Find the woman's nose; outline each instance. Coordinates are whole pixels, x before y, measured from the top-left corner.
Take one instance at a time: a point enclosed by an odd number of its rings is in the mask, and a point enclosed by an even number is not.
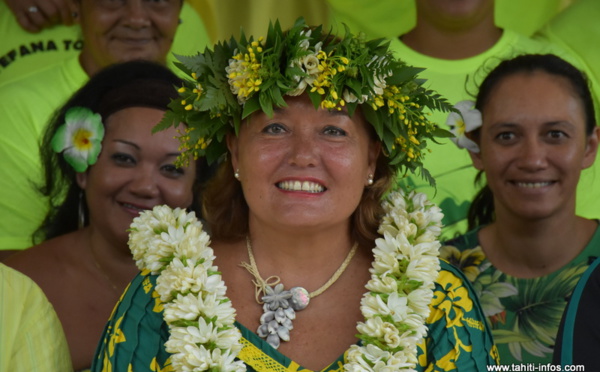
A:
[[[159,194],[159,189],[157,181],[157,174],[151,169],[146,169],[140,168],[134,175],[129,185],[129,188],[131,192],[139,197],[146,198],[156,198]]]
[[[293,134],[289,150],[290,152],[289,159],[289,163],[298,166],[304,167],[317,165],[318,155],[317,142],[306,133],[297,132]]]
[[[538,140],[528,140],[523,143],[520,150],[519,155],[518,163],[520,168],[530,171],[535,171],[540,170],[546,168],[547,164],[547,150],[543,143]]]

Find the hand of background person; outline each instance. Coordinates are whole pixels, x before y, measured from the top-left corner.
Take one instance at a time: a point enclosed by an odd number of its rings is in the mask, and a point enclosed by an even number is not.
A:
[[[17,21],[22,28],[29,32],[38,32],[47,27],[57,24],[71,25],[73,22],[72,9],[70,8],[68,0],[4,0],[15,16]]]

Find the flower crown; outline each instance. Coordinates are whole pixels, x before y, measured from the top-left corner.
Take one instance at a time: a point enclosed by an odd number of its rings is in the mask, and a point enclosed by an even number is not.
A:
[[[72,107],[65,112],[65,123],[58,128],[50,143],[53,150],[58,153],[63,153],[66,162],[72,166],[76,172],[84,172],[88,166],[95,164],[102,147],[101,143],[105,132],[100,115],[84,107]]]
[[[421,162],[428,139],[449,135],[428,119],[425,110],[451,111],[451,106],[439,94],[423,87],[424,80],[416,77],[424,69],[412,67],[393,56],[383,39],[365,41],[363,34],[353,35],[346,27],[346,35],[342,38],[323,33],[321,27],[309,28],[301,17],[290,30],[283,32],[278,22],[270,24],[266,38],[247,39],[243,32],[239,41],[233,38],[227,43],[223,41],[195,56],[178,56],[178,67],[191,77],[179,90],[180,99],[171,102],[169,111],[154,130],[159,130],[185,123],[187,127],[180,137],[183,158],[206,156],[208,162],[214,162],[227,152],[225,136],[232,128],[237,135],[242,120],[260,109],[271,117],[275,108],[286,106],[284,95],[293,96],[307,93],[316,108],[339,109],[345,106],[351,116],[359,104],[363,114],[383,144],[383,150],[393,167],[404,172],[420,170],[425,178],[434,183]]]

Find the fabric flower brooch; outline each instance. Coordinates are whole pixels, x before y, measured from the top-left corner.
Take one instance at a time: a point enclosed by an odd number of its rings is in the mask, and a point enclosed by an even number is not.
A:
[[[102,148],[101,143],[104,136],[104,127],[101,120],[101,116],[84,107],[73,107],[68,110],[65,115],[65,123],[58,128],[51,142],[52,149],[58,153],[62,152],[65,159],[77,172],[83,172],[87,169],[88,165],[94,165]]]
[[[477,153],[480,151],[478,145],[473,141],[467,138],[466,134],[479,128],[482,124],[482,119],[481,112],[475,108],[475,102],[468,100],[457,102],[453,107],[459,112],[451,112],[448,116],[446,123],[450,128],[450,132],[454,134],[454,137],[450,139],[460,148],[465,148],[470,151]]]

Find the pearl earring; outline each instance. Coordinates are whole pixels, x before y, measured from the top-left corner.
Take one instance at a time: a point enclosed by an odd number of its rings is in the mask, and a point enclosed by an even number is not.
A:
[[[367,183],[369,186],[373,185],[374,181],[373,176],[371,173],[368,177],[368,179]]]
[[[240,175],[239,171],[239,167],[234,173],[234,177],[239,180]]]

